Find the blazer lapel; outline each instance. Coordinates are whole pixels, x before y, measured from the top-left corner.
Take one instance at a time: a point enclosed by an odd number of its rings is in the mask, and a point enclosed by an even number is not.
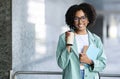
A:
[[[89,45],[93,45],[94,47],[95,39],[93,35],[90,31],[87,30],[88,33]]]

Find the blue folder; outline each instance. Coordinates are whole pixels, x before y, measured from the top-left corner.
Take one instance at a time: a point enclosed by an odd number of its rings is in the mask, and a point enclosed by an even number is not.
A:
[[[95,60],[97,57],[100,50],[100,49],[94,46],[90,45],[87,50],[86,53],[89,58],[93,60]]]

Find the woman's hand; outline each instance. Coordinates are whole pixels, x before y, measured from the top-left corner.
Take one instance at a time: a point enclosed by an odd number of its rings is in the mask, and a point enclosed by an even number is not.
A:
[[[80,53],[80,62],[88,64],[91,64],[92,62],[93,61],[89,58],[88,57],[86,54],[87,53]]]
[[[68,30],[65,34],[66,47],[67,47],[69,53],[71,49],[71,47],[73,44],[74,37],[74,33],[69,31]]]
[[[70,35],[70,32],[68,31],[66,32],[65,33],[65,38],[67,44],[67,41]]]

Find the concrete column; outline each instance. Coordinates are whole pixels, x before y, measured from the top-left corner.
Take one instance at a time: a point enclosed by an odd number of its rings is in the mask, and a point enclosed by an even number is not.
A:
[[[9,71],[11,70],[12,66],[12,30],[11,15],[11,1],[13,0],[0,0],[0,79],[9,79]]]

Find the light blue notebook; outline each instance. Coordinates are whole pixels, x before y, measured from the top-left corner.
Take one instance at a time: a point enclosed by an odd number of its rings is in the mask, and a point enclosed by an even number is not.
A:
[[[94,46],[90,45],[87,50],[86,53],[89,58],[93,60],[95,60],[96,59],[98,54],[100,50],[100,49]]]

